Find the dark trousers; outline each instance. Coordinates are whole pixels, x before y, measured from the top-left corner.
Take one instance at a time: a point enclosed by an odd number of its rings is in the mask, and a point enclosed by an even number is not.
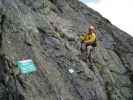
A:
[[[89,59],[90,61],[92,57],[93,60],[94,57],[92,56],[96,55],[93,53],[95,53],[95,49],[96,45],[95,43],[91,44],[81,43],[81,49],[80,47],[81,51],[81,54],[85,61],[86,60]]]

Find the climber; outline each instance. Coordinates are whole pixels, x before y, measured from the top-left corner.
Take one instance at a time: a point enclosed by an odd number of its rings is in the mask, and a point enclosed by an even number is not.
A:
[[[96,31],[95,27],[91,25],[88,29],[88,32],[85,34],[81,36],[80,35],[81,45],[81,53],[87,52],[86,53],[86,58],[87,56],[86,61],[88,57],[89,57],[91,52],[94,47],[96,47]],[[88,49],[89,49],[89,50],[88,51]],[[89,52],[89,53],[88,54],[88,52]]]

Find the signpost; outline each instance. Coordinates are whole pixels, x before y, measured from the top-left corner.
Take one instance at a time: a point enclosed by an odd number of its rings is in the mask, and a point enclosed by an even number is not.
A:
[[[37,69],[35,65],[31,59],[27,59],[25,60],[17,61],[17,64],[22,74],[29,74],[27,73],[35,72]]]

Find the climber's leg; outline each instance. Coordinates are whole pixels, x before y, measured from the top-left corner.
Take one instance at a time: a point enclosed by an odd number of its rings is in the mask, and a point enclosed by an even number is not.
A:
[[[81,55],[83,51],[82,47],[83,43],[81,42],[80,47],[80,49]]]
[[[91,56],[93,47],[90,45],[88,46],[87,47],[87,58],[91,64]]]
[[[86,53],[87,55],[86,48],[86,44],[84,43],[82,43],[81,46],[80,50],[81,48],[81,57],[85,62],[86,60]]]
[[[95,53],[96,47],[93,47],[91,55],[92,61],[95,62],[96,56],[95,58],[96,54],[95,55],[96,51]]]

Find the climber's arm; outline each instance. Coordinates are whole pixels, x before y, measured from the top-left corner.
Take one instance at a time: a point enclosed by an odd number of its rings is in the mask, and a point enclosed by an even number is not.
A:
[[[85,39],[85,36],[83,35],[81,37],[80,35],[80,40],[82,43]]]

